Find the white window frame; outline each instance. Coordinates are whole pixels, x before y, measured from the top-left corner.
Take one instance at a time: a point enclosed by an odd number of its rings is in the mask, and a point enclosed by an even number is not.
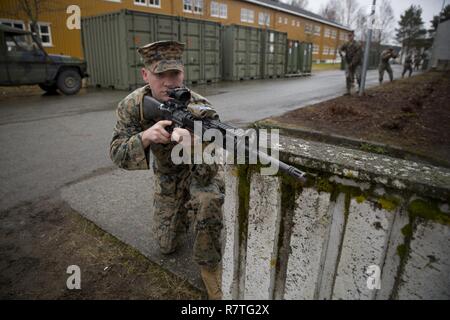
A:
[[[309,23],[306,23],[305,26],[305,33],[311,34],[313,31],[313,25]]]
[[[228,5],[224,3],[220,3],[219,6],[219,17],[223,19],[227,19],[228,15]]]
[[[321,26],[317,25],[314,25],[313,30],[313,34],[317,36],[320,36],[321,32]]]
[[[278,24],[282,24],[283,23],[283,19],[280,15],[278,18]]]
[[[204,0],[193,0],[194,5],[193,6],[193,12],[194,14],[203,15],[203,12]]]
[[[184,12],[188,12],[192,13],[193,11],[193,1],[195,0],[183,0],[183,10]]]
[[[47,22],[37,22],[39,34],[38,34],[41,40],[42,46],[45,47],[51,47],[55,46],[53,44],[51,32],[51,23]],[[48,34],[44,34],[47,35],[48,35],[50,41],[48,42],[43,42],[42,39],[41,30],[41,26],[47,26],[48,28]],[[29,23],[28,25],[30,32],[31,30],[31,23]]]
[[[295,26],[295,20],[293,18],[291,24],[293,26]]]
[[[297,27],[300,27],[301,25],[300,21],[297,21],[296,24]]]
[[[241,8],[241,22],[252,23],[254,23],[254,11],[250,9],[245,8]]]
[[[288,19],[286,16],[284,19],[284,24],[288,25],[286,24],[288,24]]]
[[[315,54],[319,54],[320,50],[320,46],[316,44],[313,44],[313,49],[312,53]]]
[[[220,16],[220,5],[219,3],[215,1],[211,1],[210,9],[211,13],[211,17],[215,17],[219,18]]]
[[[18,24],[22,25],[22,30],[27,30],[26,27],[26,25],[24,21],[20,20],[4,19],[0,19],[0,23],[3,24],[10,26],[15,28],[14,24]]]
[[[325,28],[324,36],[325,38],[329,38],[331,36],[330,33],[331,30],[329,28]]]
[[[259,12],[258,21],[259,25],[263,25],[270,26],[270,14],[265,12]]]
[[[134,5],[139,6],[145,6],[150,7],[161,8],[161,0],[135,0],[133,1]],[[118,1],[114,0],[114,2],[121,2],[121,0]],[[153,2],[155,3],[150,3]]]
[[[336,30],[332,30],[331,33],[331,37],[332,39],[336,39],[337,35],[337,31]]]

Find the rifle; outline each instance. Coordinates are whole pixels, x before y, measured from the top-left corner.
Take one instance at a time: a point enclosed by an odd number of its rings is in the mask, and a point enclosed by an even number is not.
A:
[[[215,129],[220,131],[224,138],[222,147],[226,148],[226,139],[233,139],[235,151],[237,147],[236,139],[240,136],[235,132],[239,129],[220,121],[218,116],[213,109],[206,105],[197,105],[193,108],[188,109],[188,105],[191,98],[191,94],[188,88],[178,88],[167,91],[171,99],[163,104],[152,97],[148,96],[144,96],[142,110],[144,119],[156,121],[167,120],[172,121],[172,125],[166,129],[170,132],[176,127],[184,128],[194,134],[194,121],[202,121],[202,135],[209,129]],[[299,180],[302,184],[306,184],[306,173],[277,159],[276,159],[261,151],[257,150],[251,150],[246,143],[244,152],[258,156],[260,160],[277,165],[281,171]]]

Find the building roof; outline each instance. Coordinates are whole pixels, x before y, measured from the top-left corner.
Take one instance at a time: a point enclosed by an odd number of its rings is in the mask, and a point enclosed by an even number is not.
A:
[[[302,17],[319,22],[345,30],[352,31],[352,29],[328,19],[326,19],[319,15],[309,11],[284,3],[271,0],[242,0],[242,1],[251,3],[270,8]]]

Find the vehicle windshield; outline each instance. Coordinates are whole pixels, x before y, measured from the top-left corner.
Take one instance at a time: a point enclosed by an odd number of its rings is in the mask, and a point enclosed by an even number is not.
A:
[[[30,34],[6,34],[6,42],[8,50],[8,52],[38,52],[39,50],[38,46],[37,45],[33,40]]]

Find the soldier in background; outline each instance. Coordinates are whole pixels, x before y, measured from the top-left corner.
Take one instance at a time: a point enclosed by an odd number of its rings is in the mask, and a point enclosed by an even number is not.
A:
[[[349,41],[345,43],[339,48],[339,52],[341,56],[345,61],[346,86],[347,90],[346,95],[351,95],[351,88],[354,82],[355,75],[358,83],[358,87],[360,86],[361,78],[361,67],[363,55],[362,47],[360,43],[354,40],[354,32],[349,32],[348,37]],[[345,57],[343,56],[343,52],[345,52]]]
[[[404,64],[404,68],[402,73],[402,77],[403,79],[405,74],[408,70],[409,72],[409,77],[411,77],[413,70],[413,60],[412,55],[413,54],[409,53],[406,58]]]
[[[417,52],[416,52],[414,60],[414,67],[416,71],[419,71],[420,66],[422,59],[421,55]]]
[[[222,299],[220,266],[221,254],[222,205],[224,201],[224,184],[219,165],[198,164],[194,165],[185,164],[175,165],[171,158],[171,150],[177,144],[193,137],[186,129],[175,128],[171,135],[166,128],[172,124],[169,120],[157,121],[143,119],[142,106],[144,95],[151,96],[162,103],[170,99],[166,91],[182,86],[184,78],[184,67],[181,61],[184,45],[175,41],[159,41],[137,49],[144,63],[141,73],[147,85],[134,91],[120,102],[116,111],[117,121],[110,146],[110,156],[113,162],[121,168],[129,170],[147,170],[152,164],[154,171],[155,192],[154,197],[154,231],[162,254],[171,254],[176,250],[180,231],[186,231],[189,222],[193,222],[195,235],[193,250],[193,259],[200,267],[201,275],[210,299]],[[191,91],[192,97],[191,103],[210,104],[206,99]],[[154,156],[151,165],[149,150]]]
[[[378,71],[379,69],[379,83],[381,84],[383,81],[384,76],[384,72],[387,71],[391,82],[393,81],[393,72],[391,67],[389,61],[392,57],[394,60],[397,56],[393,48],[390,48],[385,50],[381,53],[379,66]]]

